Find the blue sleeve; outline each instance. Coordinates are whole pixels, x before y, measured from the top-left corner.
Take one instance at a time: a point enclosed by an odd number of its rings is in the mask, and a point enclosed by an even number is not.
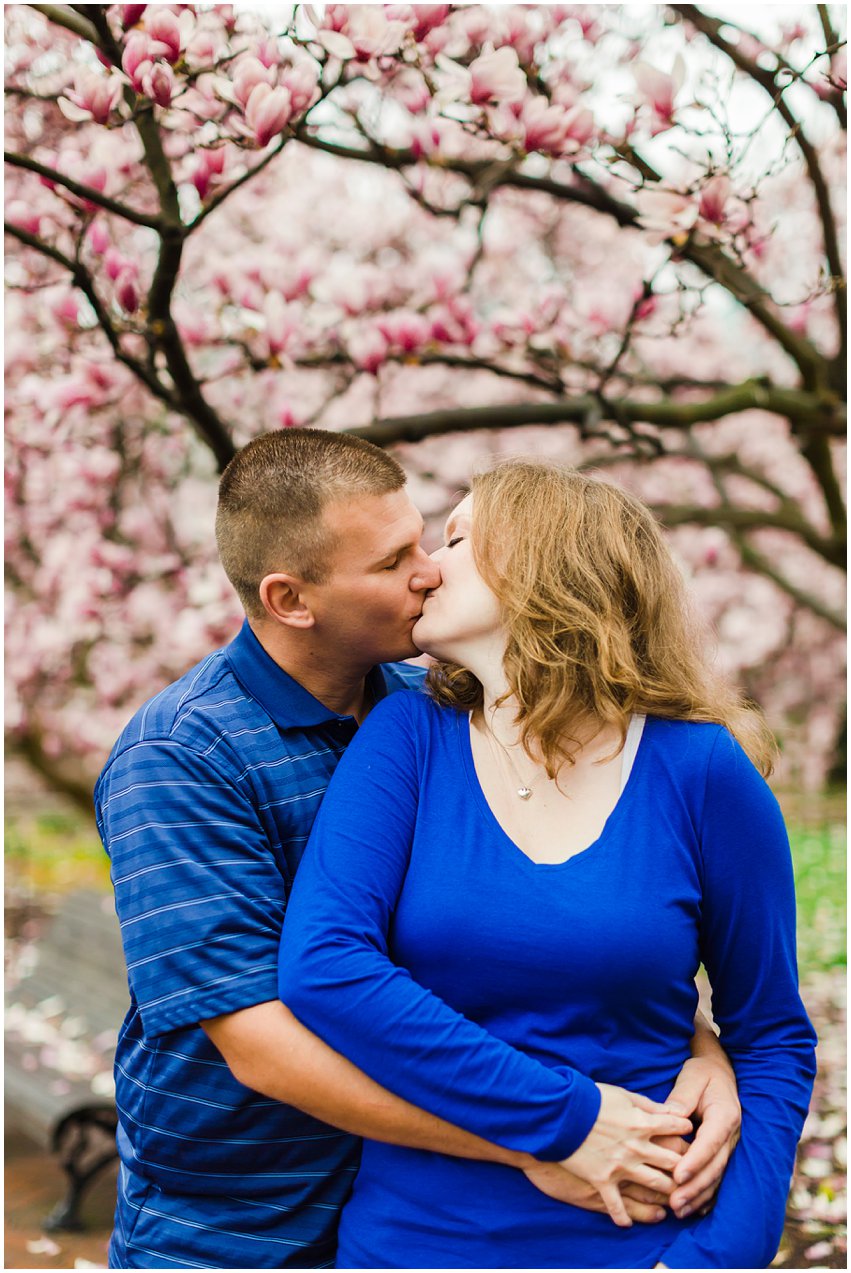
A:
[[[725,1174],[714,1209],[703,1219],[690,1225],[660,1259],[671,1268],[763,1268],[769,1265],[779,1247],[796,1150],[807,1111],[815,1070],[815,1036],[798,993],[795,942],[795,906],[792,864],[784,823],[774,797],[741,748],[725,731],[717,737],[708,772],[701,832],[704,877],[701,928],[701,954],[711,982],[713,1014],[736,1075],[743,1112],[741,1138]]]
[[[96,789],[96,814],[101,837],[108,853],[131,991],[138,1005],[147,1035],[156,1036],[277,997],[277,953],[285,905],[285,884],[255,810],[240,786],[209,759],[172,739],[141,740],[120,751],[102,774]]]
[[[595,1084],[568,1067],[554,1070],[513,1049],[418,985],[405,968],[393,964],[388,952],[388,935],[405,875],[417,814],[420,768],[427,745],[429,703],[412,694],[395,694],[372,712],[338,767],[320,811],[291,895],[280,948],[279,995],[304,1024],[383,1086],[412,1103],[490,1141],[549,1160],[566,1158],[582,1143],[596,1120],[601,1098]]]

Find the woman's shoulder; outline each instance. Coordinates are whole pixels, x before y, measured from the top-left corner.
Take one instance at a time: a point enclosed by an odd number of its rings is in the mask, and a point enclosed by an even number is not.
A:
[[[653,741],[658,754],[673,766],[683,772],[705,773],[715,754],[740,749],[735,739],[725,726],[715,722],[675,719],[658,716],[648,716],[645,727]]]
[[[421,685],[394,689],[374,705],[367,718],[365,724],[373,723],[371,728],[384,727],[391,727],[396,724],[414,723],[421,728],[446,726],[457,714],[453,710],[440,706]]]
[[[715,722],[695,721],[649,716],[647,721],[656,749],[657,756],[684,781],[693,780],[703,786],[710,774],[720,778],[765,781],[740,743],[727,727]]]

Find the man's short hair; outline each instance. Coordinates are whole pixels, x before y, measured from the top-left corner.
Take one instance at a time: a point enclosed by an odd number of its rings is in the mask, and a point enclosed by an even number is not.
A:
[[[249,617],[259,618],[264,613],[258,590],[264,576],[279,571],[295,574],[316,584],[326,579],[337,538],[322,516],[329,502],[350,496],[387,494],[405,486],[405,472],[392,457],[371,443],[350,435],[316,429],[296,428],[262,434],[241,449],[226,467],[220,481],[215,533],[221,562]]]

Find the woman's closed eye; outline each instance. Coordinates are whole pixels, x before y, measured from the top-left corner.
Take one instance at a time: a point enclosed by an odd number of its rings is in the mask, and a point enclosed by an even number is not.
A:
[[[457,535],[453,537],[447,542],[446,547],[451,548],[460,542],[463,542],[464,536]]]

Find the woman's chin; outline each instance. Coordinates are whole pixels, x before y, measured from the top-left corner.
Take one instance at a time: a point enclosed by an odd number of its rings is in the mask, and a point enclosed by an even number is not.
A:
[[[434,657],[440,657],[429,635],[427,620],[420,619],[411,629],[411,640],[420,653],[432,655]]]

